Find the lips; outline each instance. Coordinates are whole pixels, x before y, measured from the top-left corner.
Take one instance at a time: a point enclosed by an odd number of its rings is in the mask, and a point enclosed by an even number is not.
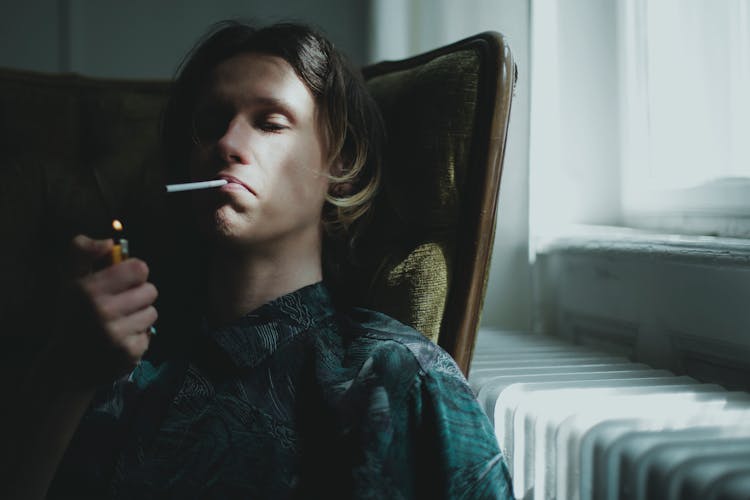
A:
[[[219,174],[218,177],[225,180],[230,184],[236,184],[241,186],[252,194],[257,196],[257,193],[248,185],[244,182],[237,178],[231,175],[223,174]]]

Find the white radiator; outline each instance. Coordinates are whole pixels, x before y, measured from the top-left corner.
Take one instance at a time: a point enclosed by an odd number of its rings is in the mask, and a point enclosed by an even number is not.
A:
[[[680,376],[552,337],[524,333],[480,330],[468,381],[495,427],[496,435],[510,467],[516,498],[569,500],[588,499],[744,499],[750,499],[750,394]]]

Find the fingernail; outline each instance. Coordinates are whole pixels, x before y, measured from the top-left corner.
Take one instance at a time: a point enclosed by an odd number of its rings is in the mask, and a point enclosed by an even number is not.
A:
[[[153,326],[152,325],[149,329],[149,334],[152,336],[156,336],[157,332],[156,328]]]

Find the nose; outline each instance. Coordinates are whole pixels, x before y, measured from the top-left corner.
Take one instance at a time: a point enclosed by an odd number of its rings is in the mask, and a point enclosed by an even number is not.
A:
[[[250,164],[250,135],[251,129],[247,121],[240,116],[237,116],[230,121],[224,133],[219,139],[216,144],[217,153],[220,159],[229,164],[239,163],[240,164]]]

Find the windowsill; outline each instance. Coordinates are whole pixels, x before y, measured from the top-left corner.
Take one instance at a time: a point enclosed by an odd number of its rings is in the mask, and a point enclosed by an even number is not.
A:
[[[750,362],[750,240],[695,236],[666,235],[623,228],[579,226],[562,235],[539,244],[534,265],[535,330],[567,338],[574,342],[595,345],[656,366],[733,386],[746,385]]]
[[[547,252],[552,247],[566,247],[573,251],[577,247],[589,249],[593,247],[608,248],[616,252],[637,253],[649,254],[652,250],[658,253],[667,255],[681,254],[683,250],[692,249],[691,254],[698,255],[705,252],[708,256],[718,252],[728,252],[734,255],[745,255],[750,259],[750,239],[695,235],[671,234],[650,230],[611,226],[579,225],[573,225],[566,228],[564,232],[549,238],[541,239],[538,248],[538,253]]]
[[[743,177],[725,177],[712,180],[690,188],[657,190],[641,193],[639,198],[630,201],[624,200],[623,214],[625,226],[645,228],[652,231],[671,232],[677,231],[684,234],[706,234],[724,237],[743,238],[750,238],[750,208],[747,201],[750,197],[750,179]]]

